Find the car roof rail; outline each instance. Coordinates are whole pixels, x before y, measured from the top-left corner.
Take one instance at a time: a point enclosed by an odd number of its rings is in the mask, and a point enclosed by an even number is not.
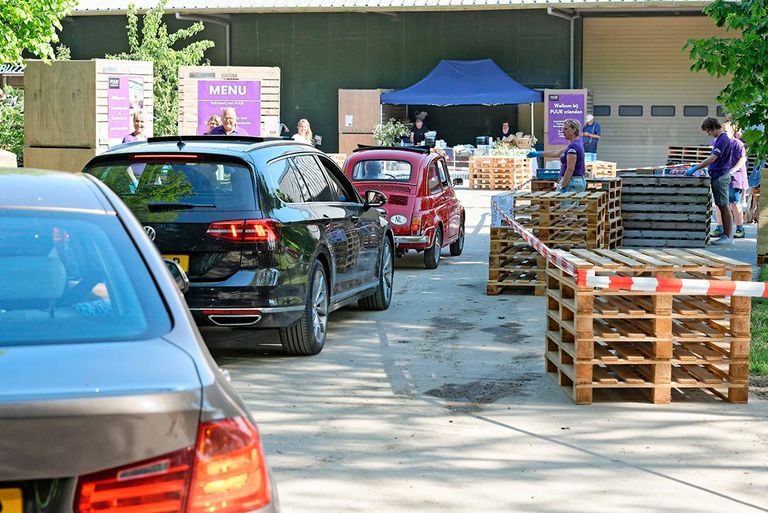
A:
[[[292,139],[285,137],[267,137],[244,135],[178,135],[174,136],[166,136],[148,137],[147,142],[199,142],[215,140],[218,141],[226,140],[231,142],[256,143],[275,141],[286,141]]]
[[[362,151],[375,150],[397,150],[408,151],[422,154],[426,155],[431,153],[430,148],[414,146],[375,146],[359,144],[357,148],[353,149],[353,153]]]

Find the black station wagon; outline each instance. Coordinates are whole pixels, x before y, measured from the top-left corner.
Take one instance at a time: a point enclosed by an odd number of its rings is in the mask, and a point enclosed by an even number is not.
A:
[[[165,258],[177,261],[189,276],[190,287],[185,297],[198,325],[238,328],[278,328],[282,347],[291,354],[304,355],[320,353],[325,343],[328,313],[356,300],[363,309],[386,310],[391,300],[393,277],[393,234],[378,208],[387,200],[379,193],[371,191],[363,200],[335,163],[321,152],[308,145],[286,140],[249,137],[182,136],[158,138],[117,146],[89,161],[84,171],[102,180],[128,205]]]

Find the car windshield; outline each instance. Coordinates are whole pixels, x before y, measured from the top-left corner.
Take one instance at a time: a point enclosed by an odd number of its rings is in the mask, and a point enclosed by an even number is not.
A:
[[[250,171],[243,165],[205,161],[150,161],[132,160],[106,163],[89,167],[84,171],[99,179],[112,189],[134,211],[196,209],[214,209],[218,211],[231,211],[252,210],[256,209],[254,189]]]
[[[22,345],[137,340],[162,335],[170,331],[171,323],[167,310],[143,261],[120,221],[113,215],[71,214],[0,210],[0,313],[0,345]]]
[[[367,181],[374,180],[407,182],[411,179],[412,167],[409,162],[400,160],[378,160],[363,160],[356,163],[353,169],[352,176],[353,180]]]

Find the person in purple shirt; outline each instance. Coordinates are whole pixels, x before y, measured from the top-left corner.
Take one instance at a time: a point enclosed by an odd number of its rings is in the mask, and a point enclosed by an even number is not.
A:
[[[712,154],[702,162],[693,166],[686,171],[686,175],[691,176],[699,169],[707,167],[711,180],[711,188],[715,203],[720,213],[723,225],[723,235],[711,243],[715,245],[733,245],[733,218],[729,205],[729,188],[731,180],[731,171],[736,163],[732,158],[733,154],[731,140],[718,120],[713,117],[707,117],[702,122],[701,129],[714,139]]]
[[[231,107],[227,107],[222,110],[222,124],[212,129],[209,133],[211,135],[249,135],[245,129],[239,128],[237,126],[237,115],[235,109]]]
[[[551,158],[559,158],[561,163],[560,170],[560,181],[557,188],[557,192],[581,192],[585,190],[586,186],[584,156],[584,147],[579,135],[581,127],[579,121],[574,119],[567,119],[563,122],[562,131],[562,135],[569,143],[565,148],[543,152],[539,151],[532,151],[527,154],[528,158],[540,157]]]
[[[742,208],[742,200],[746,192],[749,188],[749,183],[747,173],[747,156],[744,144],[740,139],[733,123],[727,120],[722,123],[723,129],[729,137],[731,142],[732,160],[735,163],[729,173],[731,177],[729,188],[729,205],[735,224],[734,238],[745,238],[746,234],[743,226],[744,222],[744,214]],[[724,232],[721,218],[718,211],[716,211],[718,227],[710,233],[713,236],[722,236]]]
[[[146,135],[144,134],[145,124],[145,116],[143,110],[138,110],[133,113],[132,119],[134,128],[134,131],[127,135],[123,138],[122,143],[126,143],[139,141],[143,141],[147,139]]]

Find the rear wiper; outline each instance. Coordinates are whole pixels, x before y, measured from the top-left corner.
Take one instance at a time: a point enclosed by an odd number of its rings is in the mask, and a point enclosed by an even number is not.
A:
[[[201,204],[178,202],[148,202],[147,205],[148,210],[152,211],[175,210],[182,210],[198,208],[216,208],[216,204]]]

